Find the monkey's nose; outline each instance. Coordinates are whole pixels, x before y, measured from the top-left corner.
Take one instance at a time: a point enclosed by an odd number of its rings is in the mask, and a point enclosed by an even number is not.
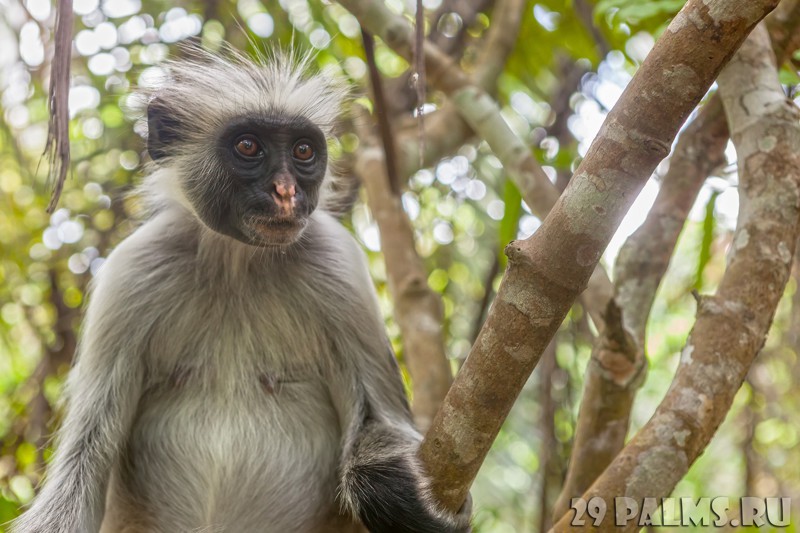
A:
[[[280,181],[274,183],[273,187],[272,196],[278,207],[283,213],[287,215],[291,214],[295,203],[296,191],[295,184],[291,183],[288,184]]]

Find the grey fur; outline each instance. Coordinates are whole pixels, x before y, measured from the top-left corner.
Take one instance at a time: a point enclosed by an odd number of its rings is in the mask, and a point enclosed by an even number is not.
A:
[[[368,513],[423,509],[405,525],[374,525],[376,531],[467,531],[468,516],[452,517],[433,508],[415,451],[420,438],[412,424],[400,376],[388,342],[362,251],[346,230],[325,209],[324,194],[297,241],[287,246],[252,246],[211,230],[201,222],[186,194],[187,186],[217,187],[204,146],[226,123],[226,117],[248,113],[281,113],[313,120],[328,135],[343,89],[325,78],[309,77],[283,56],[261,65],[212,57],[172,65],[172,76],[164,90],[188,125],[188,141],[163,160],[145,181],[142,191],[151,208],[150,218],[112,252],[94,281],[77,359],[66,386],[66,413],[46,479],[31,507],[12,526],[13,533],[39,533],[324,532],[358,531]],[[395,487],[373,474],[386,464],[409,478],[411,483]],[[227,93],[234,93],[231,106],[216,105]],[[235,85],[220,83],[220,76],[235,77]],[[324,106],[313,105],[315,95],[324,96]]]

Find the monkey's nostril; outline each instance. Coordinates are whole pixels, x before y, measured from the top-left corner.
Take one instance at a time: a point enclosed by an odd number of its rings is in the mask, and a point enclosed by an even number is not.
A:
[[[274,194],[277,200],[289,201],[295,196],[296,192],[294,184],[287,185],[283,183],[278,182],[274,184]]]
[[[297,201],[296,192],[296,188],[294,183],[287,183],[283,181],[276,181],[273,185],[273,189],[271,193],[276,205],[285,217],[291,215]]]

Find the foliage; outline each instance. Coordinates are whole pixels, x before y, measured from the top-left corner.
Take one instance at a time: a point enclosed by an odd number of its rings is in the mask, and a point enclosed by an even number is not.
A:
[[[193,42],[218,51],[225,42],[249,52],[273,46],[295,46],[316,51],[316,64],[347,78],[359,94],[365,93],[367,72],[357,20],[336,3],[301,0],[225,0],[169,3],[159,0],[75,0],[76,20],[70,98],[72,170],[57,212],[47,217],[47,163],[41,160],[48,116],[46,89],[50,64],[54,7],[49,0],[0,0],[0,89],[2,96],[0,123],[0,473],[0,523],[10,519],[31,498],[48,456],[46,437],[57,422],[57,402],[90,280],[109,252],[136,225],[137,201],[130,195],[145,162],[141,125],[130,90],[157,82],[162,60],[182,53],[179,43]],[[499,80],[497,94],[506,119],[552,176],[575,169],[604,117],[671,16],[683,5],[683,1],[598,0],[592,14],[601,40],[590,31],[575,6],[579,1],[544,0],[527,3],[517,44]],[[470,349],[475,320],[485,312],[480,303],[498,280],[486,276],[510,239],[531,234],[539,225],[485,143],[470,142],[409,179],[402,203],[414,225],[418,252],[425,259],[430,287],[443,296],[448,351],[455,367]],[[800,496],[799,396],[791,387],[798,377],[800,299],[796,282],[791,284],[769,341],[711,448],[676,489],[675,495],[721,495]],[[547,387],[556,405],[548,418],[537,395],[544,384],[534,374],[473,487],[477,532],[537,531],[543,511],[538,494],[547,486],[552,501],[558,492],[539,457],[545,432],[542,421],[551,419],[557,443],[551,460],[563,472],[573,434],[585,366],[592,348],[585,313],[577,306],[557,337],[558,370]],[[633,431],[648,419],[670,382],[694,315],[693,287],[708,291],[719,281],[736,214],[736,177],[726,168],[702,192],[692,220],[685,230],[650,319],[648,341],[650,372],[633,411]],[[359,201],[347,222],[365,247],[395,348],[403,356],[388,292],[377,227],[365,205]],[[612,243],[605,259],[611,262],[621,242],[641,221],[654,195],[661,168]],[[569,90],[568,137],[557,138],[548,130],[557,118],[552,103],[558,91]],[[377,63],[383,76],[397,79],[409,65],[383,45],[378,45]],[[486,12],[470,27],[464,66],[468,71],[493,14]],[[561,58],[586,67],[581,87],[562,88]],[[346,128],[330,149],[344,161],[359,147],[359,138]],[[389,0],[392,9],[408,12],[413,2]],[[434,92],[428,101],[440,107],[444,99]],[[432,13],[442,0],[423,2]],[[797,73],[783,72],[784,80],[794,83]]]

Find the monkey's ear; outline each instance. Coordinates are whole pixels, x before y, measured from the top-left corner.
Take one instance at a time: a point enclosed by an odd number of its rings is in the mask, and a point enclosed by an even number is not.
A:
[[[169,155],[170,149],[170,145],[179,137],[179,123],[176,117],[171,112],[170,108],[162,98],[157,97],[150,101],[147,108],[148,128],[147,148],[151,158],[155,161]]]

